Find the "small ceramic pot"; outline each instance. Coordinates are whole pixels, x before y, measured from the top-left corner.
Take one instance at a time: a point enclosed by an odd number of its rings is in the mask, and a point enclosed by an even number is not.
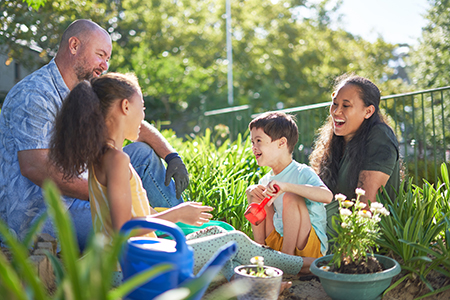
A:
[[[258,277],[247,274],[241,273],[241,269],[247,269],[252,270],[256,272],[258,266],[254,265],[242,265],[244,266],[239,266],[234,269],[235,276],[235,280],[241,280],[245,282],[245,285],[250,287],[250,290],[244,294],[237,296],[238,300],[274,300],[278,299],[279,294],[281,285],[283,272],[280,269],[268,266],[264,266],[264,269],[272,269],[275,275],[270,277]]]

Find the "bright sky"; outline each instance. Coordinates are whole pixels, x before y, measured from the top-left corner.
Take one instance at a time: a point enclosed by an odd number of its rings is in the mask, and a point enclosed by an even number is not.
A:
[[[429,6],[427,0],[343,0],[343,4],[338,12],[342,14],[341,23],[341,27],[352,34],[361,36],[364,39],[373,43],[380,34],[386,41],[392,43],[407,43],[411,45],[417,44],[417,40],[421,35],[421,28],[427,24],[427,20],[423,17],[426,13]]]

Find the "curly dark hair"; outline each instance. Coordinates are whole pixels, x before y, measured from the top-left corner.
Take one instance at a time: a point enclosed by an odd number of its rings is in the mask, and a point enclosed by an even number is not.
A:
[[[314,149],[309,157],[310,165],[333,193],[337,193],[336,189],[339,166],[339,163],[344,154],[346,146],[349,155],[353,171],[348,179],[353,186],[353,190],[357,189],[359,182],[359,177],[365,158],[366,152],[365,150],[366,140],[373,126],[380,123],[388,126],[379,109],[380,97],[380,92],[377,86],[368,79],[352,74],[344,74],[336,79],[336,83],[334,89],[335,93],[341,88],[346,85],[352,85],[358,88],[360,97],[364,102],[365,107],[372,105],[375,107],[375,111],[369,119],[365,119],[351,140],[346,144],[343,136],[338,136],[334,134],[332,117],[330,115],[326,122],[319,130],[319,134],[314,143]]]
[[[69,94],[64,101],[56,117],[50,144],[49,158],[62,173],[64,179],[69,180],[74,177],[78,177],[91,165],[98,162],[107,149],[107,128],[105,123],[105,119],[113,103],[120,100],[131,97],[140,90],[136,76],[132,74],[108,73],[100,77],[91,79],[90,82],[86,81],[80,82]]]

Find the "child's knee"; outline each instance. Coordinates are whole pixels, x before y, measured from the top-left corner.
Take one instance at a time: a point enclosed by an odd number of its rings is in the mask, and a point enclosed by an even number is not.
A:
[[[283,209],[284,209],[301,206],[305,205],[305,203],[304,198],[296,194],[292,193],[285,193],[283,197]]]

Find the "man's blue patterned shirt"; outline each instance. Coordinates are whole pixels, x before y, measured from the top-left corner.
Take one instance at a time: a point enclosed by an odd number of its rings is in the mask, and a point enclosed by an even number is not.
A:
[[[42,193],[42,189],[21,174],[17,152],[34,149],[48,149],[55,117],[62,102],[69,92],[69,91],[53,59],[50,63],[26,77],[12,88],[5,99],[0,116],[0,216],[18,238],[23,239],[32,223],[45,211],[45,205]],[[68,207],[73,202],[73,198],[63,198]]]

